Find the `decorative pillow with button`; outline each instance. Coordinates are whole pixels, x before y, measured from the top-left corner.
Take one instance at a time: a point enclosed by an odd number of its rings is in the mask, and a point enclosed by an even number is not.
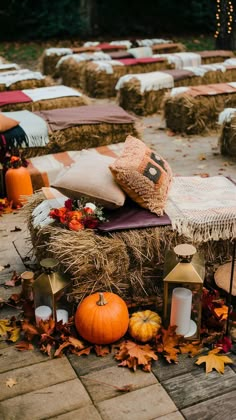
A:
[[[126,139],[122,153],[109,167],[116,181],[132,200],[139,204],[140,206],[149,210],[159,216],[163,215],[166,201],[169,189],[172,179],[172,172],[168,163],[158,154],[147,147],[144,142],[129,135]]]

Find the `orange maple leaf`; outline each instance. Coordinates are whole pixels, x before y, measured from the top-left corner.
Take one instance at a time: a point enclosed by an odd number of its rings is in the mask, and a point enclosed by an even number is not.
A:
[[[199,357],[195,363],[198,365],[203,364],[201,363],[206,363],[206,373],[210,372],[214,369],[220,373],[224,374],[224,365],[227,364],[232,364],[234,363],[228,356],[216,354],[220,352],[220,348],[216,348],[210,351],[209,351],[207,355]]]
[[[151,364],[151,360],[157,360],[158,358],[152,349],[150,345],[146,344],[144,345],[140,345],[131,341],[127,341],[120,344],[120,350],[115,356],[116,360],[121,360],[120,366],[127,366],[135,371],[140,364],[146,370],[150,370],[146,366]]]
[[[95,352],[97,356],[101,356],[103,357],[110,353],[110,350],[108,346],[96,345],[94,347]]]
[[[34,348],[32,344],[27,341],[22,341],[18,343],[15,346],[16,349],[20,351],[22,351],[33,350]]]
[[[183,340],[183,336],[176,334],[176,330],[177,326],[169,326],[167,330],[163,329],[162,327],[161,334],[157,336],[157,351],[163,353],[163,355],[170,364],[172,360],[177,364],[177,360],[178,362],[177,356],[180,352],[179,348],[177,348]]]
[[[79,351],[75,349],[73,349],[70,351],[74,354],[79,355],[77,356],[85,355],[89,355],[93,347],[94,346],[90,346],[88,347],[83,349]]]
[[[199,343],[193,344],[195,343],[187,343],[189,344],[182,345],[179,347],[182,354],[190,354],[191,357],[193,357],[199,353],[200,353],[201,349],[202,349],[202,345]]]
[[[223,306],[216,308],[218,307],[214,308],[214,312],[216,315],[218,319],[222,320],[226,320],[228,317],[228,310],[229,310],[228,306],[224,305],[221,305]]]

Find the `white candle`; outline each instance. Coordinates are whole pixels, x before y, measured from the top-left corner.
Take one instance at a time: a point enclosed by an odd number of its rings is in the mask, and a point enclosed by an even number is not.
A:
[[[44,305],[37,307],[35,310],[35,314],[36,324],[39,325],[40,321],[47,321],[52,315],[52,310],[49,306]]]
[[[189,332],[190,328],[191,315],[192,297],[192,293],[189,289],[178,287],[173,290],[172,294],[171,309],[170,325],[177,325],[176,333],[178,334],[185,335]]]
[[[57,309],[56,312],[56,316],[57,322],[62,321],[63,324],[68,323],[68,311],[67,311],[63,309]]]

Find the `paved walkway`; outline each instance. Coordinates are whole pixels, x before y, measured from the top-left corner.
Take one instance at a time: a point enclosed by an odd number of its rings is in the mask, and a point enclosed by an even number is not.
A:
[[[224,376],[214,371],[206,376],[203,368],[194,364],[194,360],[182,355],[178,364],[170,365],[161,360],[155,362],[151,373],[145,373],[139,370],[134,373],[125,368],[118,367],[112,356],[100,357],[93,355],[79,357],[71,355],[56,359],[51,359],[37,351],[19,352],[13,347],[0,340],[0,420],[35,420],[39,419],[82,420],[149,420],[153,419],[166,420],[178,420],[184,418],[188,420],[220,420],[224,418],[228,420],[236,420],[236,365],[226,366]],[[168,137],[163,130],[159,130],[160,118],[147,118],[143,120],[145,127],[145,141],[156,148],[170,163],[175,174],[190,175],[202,173],[231,175],[236,180],[236,163],[222,157],[218,154],[216,137],[194,138],[189,139],[176,136]],[[0,284],[4,284],[11,276],[13,270],[22,273],[26,268],[23,262],[24,257],[31,256],[31,247],[25,222],[20,212],[0,217],[0,265],[10,264],[10,267],[0,272]],[[0,297],[6,299],[18,289],[6,289],[0,286]],[[0,311],[0,319],[15,314],[14,309],[3,307]],[[118,392],[115,388],[124,386],[132,384],[132,391],[125,393]],[[17,382],[12,388],[7,387],[6,382],[10,377]],[[16,226],[22,230],[14,232]],[[236,355],[232,357],[236,364]]]

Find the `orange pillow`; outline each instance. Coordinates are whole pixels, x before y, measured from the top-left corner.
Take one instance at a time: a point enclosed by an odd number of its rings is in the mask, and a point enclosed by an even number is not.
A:
[[[17,121],[4,115],[5,114],[0,113],[0,131],[1,133],[11,129],[19,125],[19,121]]]
[[[142,207],[147,209],[159,216],[163,216],[166,201],[169,189],[172,179],[172,171],[166,160],[165,160],[157,153],[148,148],[143,141],[140,140],[129,135],[126,139],[122,154],[109,167],[116,181],[127,194],[130,198]]]

